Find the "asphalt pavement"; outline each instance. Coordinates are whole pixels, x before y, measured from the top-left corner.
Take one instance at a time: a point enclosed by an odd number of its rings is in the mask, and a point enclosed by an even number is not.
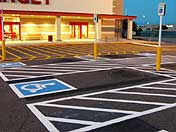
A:
[[[170,132],[175,132],[176,128],[175,107],[176,95],[175,84],[176,86],[175,69],[174,56],[164,56],[163,59],[165,63],[161,72],[156,72],[154,67],[155,57],[151,53],[150,56],[140,55],[130,57],[126,56],[121,57],[117,56],[110,57],[104,56],[95,61],[90,57],[83,57],[68,59],[56,59],[40,61],[39,60],[24,62],[19,66],[12,64],[4,64],[1,70],[1,77],[0,82],[1,86],[0,91],[0,103],[1,107],[0,114],[0,131],[5,132],[49,132],[65,132],[69,131],[78,132],[88,131],[103,132],[157,132],[163,130]],[[63,89],[52,89],[59,86]]]

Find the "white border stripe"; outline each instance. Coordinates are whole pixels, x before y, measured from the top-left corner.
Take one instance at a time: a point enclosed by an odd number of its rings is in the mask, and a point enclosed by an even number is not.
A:
[[[61,118],[47,117],[46,117],[48,120],[53,121],[62,122],[76,124],[88,125],[92,125],[96,124],[97,125],[101,123],[99,122],[85,121],[83,120],[71,119]]]
[[[176,91],[176,88],[167,88],[155,87],[149,87],[143,86],[145,87],[140,87],[139,90],[140,88],[145,89],[150,89],[163,90],[171,90],[172,92],[172,90],[175,91]]]
[[[41,104],[43,103],[37,105],[42,106],[52,107],[61,108],[74,109],[83,110],[92,111],[107,112],[119,113],[130,114],[135,114],[140,112],[132,111],[123,110],[109,109],[100,108],[88,107],[80,106],[66,105],[52,104]]]
[[[158,96],[165,97],[169,97],[176,98],[176,95],[160,94],[147,93],[137,92],[130,92],[116,91],[114,91],[109,93],[112,93],[125,94],[140,95],[153,96]]]
[[[75,98],[90,96],[95,95],[102,94],[110,92],[113,92],[119,90],[117,91],[123,90],[130,89],[138,87],[142,87],[142,86],[154,84],[159,82],[163,82],[172,81],[176,79],[169,79],[167,80],[158,81],[149,83],[145,84],[147,83],[139,85],[138,85],[127,87],[123,88],[125,87],[119,88],[117,88],[109,90],[102,91],[96,92],[85,94],[78,95],[69,97],[67,97],[59,99],[55,99],[47,101],[37,102],[39,103],[33,103],[37,105],[41,103],[43,104],[46,103],[50,103],[60,101],[67,100]]]
[[[176,106],[176,103],[172,104],[156,108],[152,109],[142,112],[141,112],[137,114],[130,115],[119,118],[104,122],[99,125],[94,125],[86,127],[71,131],[69,132],[85,132],[99,128],[104,127],[108,125],[109,125],[121,122],[127,120],[142,116],[147,115],[152,113],[161,111],[167,109],[171,108]]]
[[[37,117],[45,126],[49,131],[55,132],[59,132],[59,131],[51,122],[47,120],[43,114],[33,105],[31,104],[27,104],[27,106]]]
[[[165,103],[153,102],[141,101],[129,100],[117,99],[113,99],[101,98],[97,98],[83,97],[79,97],[75,99],[88,100],[100,101],[115,102],[130,103],[140,104],[153,105],[161,105],[159,106],[165,105],[169,105],[169,103]]]
[[[5,81],[6,81],[10,80],[1,72],[0,73],[1,78]]]

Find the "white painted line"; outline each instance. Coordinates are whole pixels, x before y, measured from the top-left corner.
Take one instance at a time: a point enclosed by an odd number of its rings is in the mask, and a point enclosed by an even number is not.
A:
[[[169,97],[176,98],[176,95],[160,94],[147,93],[137,92],[129,92],[117,91],[113,91],[115,92],[110,92],[112,93],[125,94],[139,95],[153,96],[167,97]]]
[[[123,110],[109,109],[99,108],[91,107],[77,106],[69,105],[65,105],[53,104],[49,104],[41,103],[37,105],[41,106],[54,107],[59,108],[74,109],[80,110],[93,111],[106,112],[117,113],[132,114],[136,114],[140,112],[132,111]]]
[[[88,68],[82,67],[80,67],[76,66],[78,67],[74,67],[70,66],[72,67],[68,66],[57,66],[53,67],[52,65],[52,67],[44,66],[43,65],[41,66],[29,66],[33,68],[34,67],[34,68],[38,67],[38,68],[42,67],[43,68],[54,69],[58,68],[71,69],[96,69],[94,68],[86,67]]]
[[[42,74],[53,74],[53,72],[46,72],[32,71],[17,71],[13,70],[15,71],[2,71],[3,74],[4,72],[7,73],[15,73],[13,72],[18,73],[31,73],[36,74],[34,73],[39,74],[37,73]],[[49,71],[49,70],[48,69],[48,71]]]
[[[155,75],[162,76],[174,79],[176,78],[169,75],[167,75],[163,74],[165,75],[154,72],[146,70],[138,69],[134,67],[127,67],[127,68],[140,71],[143,72],[155,74]]]
[[[31,104],[27,104],[27,106],[34,114],[34,115],[38,116],[37,117],[43,124],[50,132],[59,132],[59,130],[45,117],[35,106]]]
[[[85,132],[99,128],[104,127],[109,125],[114,124],[127,120],[142,116],[150,114],[161,111],[167,109],[171,108],[176,106],[176,103],[173,104],[167,105],[166,106],[162,106],[157,108],[151,109],[146,111],[131,115],[126,116],[119,118],[118,118],[104,122],[99,125],[95,125],[89,126],[75,130],[69,132]]]
[[[85,121],[83,120],[73,119],[59,118],[50,117],[46,117],[48,120],[53,121],[62,122],[76,124],[89,125],[97,124],[97,125],[101,123],[99,122]]]
[[[48,75],[43,75],[37,76],[33,78],[34,77],[28,77],[33,79],[35,78],[42,77],[47,77],[51,75],[66,75],[75,74],[84,73],[88,73],[98,71],[102,71],[115,69],[117,68],[107,68],[105,69],[97,69],[91,70],[81,71],[77,71],[62,73],[56,73]],[[15,81],[20,79],[11,79],[9,80],[9,78],[7,81]]]
[[[170,90],[173,91],[171,90],[176,91],[176,88],[167,88],[155,87],[149,87],[143,86],[145,87],[141,87],[139,88],[146,89],[150,89],[163,90]]]
[[[43,104],[46,103],[46,104],[49,103],[61,101],[68,100],[70,99],[83,97],[95,95],[102,94],[110,92],[113,92],[119,90],[117,91],[131,89],[133,88],[140,87],[147,85],[156,84],[154,83],[162,82],[171,81],[176,79],[168,79],[170,80],[165,80],[154,82],[149,83],[145,84],[147,83],[144,84],[131,86],[129,87],[117,88],[115,89],[102,91],[96,92],[85,94],[78,95],[69,97],[62,98],[60,99],[56,99],[45,101],[39,102],[34,104],[36,104],[37,105],[41,103]]]
[[[111,92],[109,91],[120,90],[124,90],[129,89],[134,87],[126,87],[124,88],[118,88],[113,90],[109,90],[97,92],[95,92],[87,94],[73,96],[59,99],[55,99],[46,101],[42,101],[42,102],[35,103],[35,105],[45,104],[55,102],[67,100],[75,98],[79,97],[77,98],[82,97],[88,96],[101,94],[106,93],[108,93],[108,91]]]
[[[6,74],[4,75],[7,77],[21,77],[25,78],[32,77],[37,77],[33,75],[32,76],[28,75],[18,75],[10,74],[12,75]]]
[[[161,131],[157,131],[160,132],[169,132],[165,130],[159,130]]]
[[[157,48],[158,46],[159,45],[146,44],[135,42],[134,41],[134,46],[136,43],[137,47],[138,45],[143,46],[149,47],[153,47]]]
[[[41,68],[35,68],[37,69],[27,67],[23,67],[19,69],[15,68],[11,69],[8,70],[14,70],[27,71],[31,71],[29,70],[34,71],[41,71],[39,70],[44,71],[74,71],[76,70],[62,69],[53,69],[45,68],[47,69]]]
[[[169,83],[165,82],[167,83],[160,83],[165,85],[171,85],[176,86],[176,83]],[[170,86],[168,86],[168,87],[169,87]]]
[[[1,71],[0,74],[1,78],[5,81],[8,81],[8,79]]]
[[[140,101],[130,100],[116,99],[112,99],[102,98],[98,98],[84,97],[79,97],[75,99],[87,100],[100,101],[115,102],[130,103],[137,104],[152,105],[161,105],[159,106],[165,105],[169,105],[169,103],[164,103],[154,102]]]
[[[62,65],[62,67],[82,67],[95,68],[108,68],[113,66],[106,66],[92,65]],[[49,67],[47,66],[42,66],[45,67]],[[56,68],[55,66],[54,68]],[[59,69],[59,66],[58,67]]]

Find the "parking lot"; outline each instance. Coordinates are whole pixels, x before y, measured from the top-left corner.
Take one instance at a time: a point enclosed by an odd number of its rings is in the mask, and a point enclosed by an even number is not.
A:
[[[0,64],[1,70],[0,74],[1,78],[1,87],[0,91],[1,101],[0,100],[1,108],[0,131],[7,132],[29,132],[34,131],[66,132],[68,131],[77,132],[89,131],[104,132],[110,131],[115,132],[119,131],[126,132],[174,132],[176,128],[174,124],[176,123],[175,117],[176,95],[175,91],[176,79],[176,67],[176,57],[172,54],[167,54],[162,57],[162,66],[161,71],[155,72],[155,62],[156,56],[153,47],[143,52],[144,48],[137,48],[133,46],[127,50],[123,49],[119,50],[119,46],[116,50],[113,43],[109,48],[103,48],[106,44],[99,48],[99,57],[94,61],[92,45],[86,46],[82,49],[79,47],[64,47],[56,45],[53,47],[48,45],[38,49],[38,46],[27,46],[21,51],[19,47],[13,48],[7,48],[13,57],[11,59],[21,60],[23,62],[5,62]],[[23,50],[29,51],[30,48],[30,57],[28,53]],[[24,58],[28,57],[24,62]],[[12,55],[12,53],[18,56]],[[17,54],[17,52],[22,54]]]

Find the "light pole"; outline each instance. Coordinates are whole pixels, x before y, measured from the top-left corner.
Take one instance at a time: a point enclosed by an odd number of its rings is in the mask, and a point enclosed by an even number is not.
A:
[[[166,4],[163,2],[161,2],[158,7],[158,14],[160,17],[160,22],[159,33],[158,46],[157,51],[156,66],[156,71],[159,71],[161,66],[161,62],[162,50],[161,44],[162,30],[162,19],[164,15],[165,17],[166,8]]]

